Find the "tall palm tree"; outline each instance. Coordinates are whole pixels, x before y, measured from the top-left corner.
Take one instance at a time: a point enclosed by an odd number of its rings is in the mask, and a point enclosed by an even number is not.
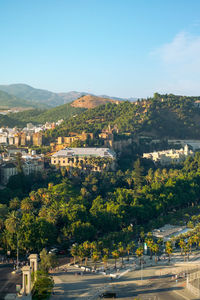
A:
[[[188,240],[188,244],[190,248],[190,255],[192,251],[192,247],[194,240],[192,235]]]
[[[78,244],[74,244],[74,246],[73,244],[70,250],[71,255],[74,257],[74,265],[76,262],[76,260],[78,256],[79,252],[77,251],[79,251],[79,247]]]
[[[109,249],[107,248],[103,248],[103,250],[102,250],[105,255],[109,255]]]
[[[130,252],[131,251],[134,249],[135,245],[135,244],[133,241],[131,242],[126,246],[126,250],[128,255],[128,260],[129,262]]]
[[[179,244],[179,245],[181,249],[181,255],[183,255],[183,250],[186,244],[184,240],[182,239],[180,239]]]
[[[85,256],[85,253],[83,245],[79,245],[78,250],[78,255],[81,266],[82,264],[82,262]]]
[[[8,217],[5,221],[5,226],[8,232],[12,234],[16,234],[17,242],[17,270],[18,268],[18,263],[19,251],[18,242],[19,236],[20,220],[20,216],[19,212],[15,211],[12,211],[8,216]]]
[[[9,232],[14,234],[15,232],[16,234],[20,223],[20,217],[18,212],[16,211],[12,211],[8,216],[6,220],[5,221],[5,226],[8,231]]]
[[[150,252],[150,259],[152,259],[152,251],[153,253],[152,248],[154,244],[153,239],[150,238],[146,240],[147,244],[148,248],[149,246]]]
[[[118,245],[118,248],[119,254],[122,259],[122,267],[123,265],[123,258],[125,251],[124,247],[121,241]]]
[[[144,250],[143,247],[141,247],[137,248],[137,250],[135,252],[137,256],[140,260],[140,266],[141,264],[141,259],[143,255]]]
[[[159,251],[159,245],[158,244],[154,244],[152,248],[152,250],[155,254],[155,261],[157,264],[157,254]]]
[[[98,251],[94,251],[92,254],[92,260],[95,264],[94,268],[96,271],[96,264],[97,262],[100,258],[100,253]]]
[[[85,262],[85,266],[87,266],[87,262],[90,255],[91,246],[89,241],[85,241],[83,244],[84,254]]]
[[[173,249],[171,241],[167,241],[166,244],[166,254],[167,252],[169,259],[169,263],[170,261],[171,255],[173,251]]]
[[[184,252],[185,256],[184,257],[184,262],[185,260],[187,255],[189,261],[189,244],[186,244],[184,247]]]
[[[98,247],[96,242],[94,241],[90,244],[91,252],[94,253],[92,252],[97,251]]]
[[[199,237],[196,233],[193,237],[193,240],[196,245],[196,250],[198,248],[199,238]]]
[[[115,260],[115,270],[116,268],[116,264],[118,257],[119,259],[120,254],[118,250],[114,250],[112,253],[112,255]]]

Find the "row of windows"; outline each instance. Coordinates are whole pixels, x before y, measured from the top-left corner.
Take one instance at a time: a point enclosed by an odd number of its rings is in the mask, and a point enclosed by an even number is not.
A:
[[[65,160],[62,161],[58,160],[59,161],[54,160],[54,164],[58,163],[62,163],[60,162],[65,163]],[[69,158],[67,162],[70,163],[70,162],[74,163],[74,158],[70,159]],[[78,162],[83,163],[83,160],[76,160],[77,163],[80,163]]]

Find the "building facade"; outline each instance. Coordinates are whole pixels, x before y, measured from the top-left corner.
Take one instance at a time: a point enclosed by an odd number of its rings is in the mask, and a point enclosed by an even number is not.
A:
[[[115,165],[115,158],[116,156],[114,151],[108,148],[67,148],[57,152],[51,156],[51,164],[56,166],[63,167],[73,167],[79,168],[83,170],[89,169],[95,171],[100,171],[107,168],[111,168],[114,169]]]

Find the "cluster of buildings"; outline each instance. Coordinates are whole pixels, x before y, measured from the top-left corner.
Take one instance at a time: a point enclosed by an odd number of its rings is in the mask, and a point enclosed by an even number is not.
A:
[[[88,139],[93,140],[94,138],[94,134],[92,133],[87,133],[83,131],[82,133],[70,132],[69,131],[69,135],[64,137],[58,137],[56,142],[50,144],[52,152],[53,151],[57,151],[63,149],[64,149],[67,147],[71,147],[72,144],[77,141],[81,141],[84,142],[88,140]],[[108,128],[102,130],[101,133],[98,134],[99,139],[102,139],[103,141],[104,147],[108,147],[113,148],[114,136],[114,132],[118,132],[118,129],[116,125],[112,128],[109,124]]]
[[[177,164],[180,163],[185,160],[188,155],[193,156],[194,156],[194,153],[191,149],[190,151],[188,145],[185,145],[183,149],[177,150],[173,149],[161,151],[153,152],[149,153],[145,153],[143,154],[143,158],[150,159],[154,161],[155,163],[159,163],[162,165],[169,165],[173,163]]]
[[[55,123],[51,123],[47,122],[43,125],[38,126],[31,124],[33,123],[28,123],[26,127],[22,129],[19,129],[15,127],[13,128],[6,128],[4,127],[0,128],[0,144],[7,145],[24,146],[34,145],[35,146],[41,146],[43,142],[43,132],[49,129],[52,129],[61,124],[63,120],[59,120],[59,121]]]
[[[24,175],[29,175],[34,173],[43,172],[44,170],[44,156],[42,155],[36,155],[35,150],[30,153],[27,152],[27,149],[18,148],[8,149],[6,153],[2,153],[0,157],[0,184],[5,186],[8,182],[11,176],[17,175],[19,171],[19,167],[18,165],[19,163],[16,156],[20,154],[20,159],[21,167],[23,171]]]
[[[70,132],[68,136],[64,137],[58,137],[56,143],[52,143],[50,144],[52,152],[53,151],[57,151],[63,149],[67,148],[65,147],[70,147],[74,142],[79,141],[83,141],[83,142],[89,139],[93,140],[94,138],[94,134],[92,133],[87,133],[83,132],[80,134],[74,132]]]
[[[63,167],[79,168],[83,170],[101,171],[101,170],[109,168],[114,169],[115,165],[115,160],[116,156],[115,152],[111,149],[107,148],[67,148],[60,150],[51,156],[51,164],[56,166]]]

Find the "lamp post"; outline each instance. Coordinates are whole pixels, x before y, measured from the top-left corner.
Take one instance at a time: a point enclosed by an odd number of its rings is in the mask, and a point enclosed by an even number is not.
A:
[[[142,255],[141,264],[141,282],[143,279],[143,257]]]
[[[18,232],[17,235],[17,266],[16,267],[18,271],[19,265],[19,253],[18,240]]]

